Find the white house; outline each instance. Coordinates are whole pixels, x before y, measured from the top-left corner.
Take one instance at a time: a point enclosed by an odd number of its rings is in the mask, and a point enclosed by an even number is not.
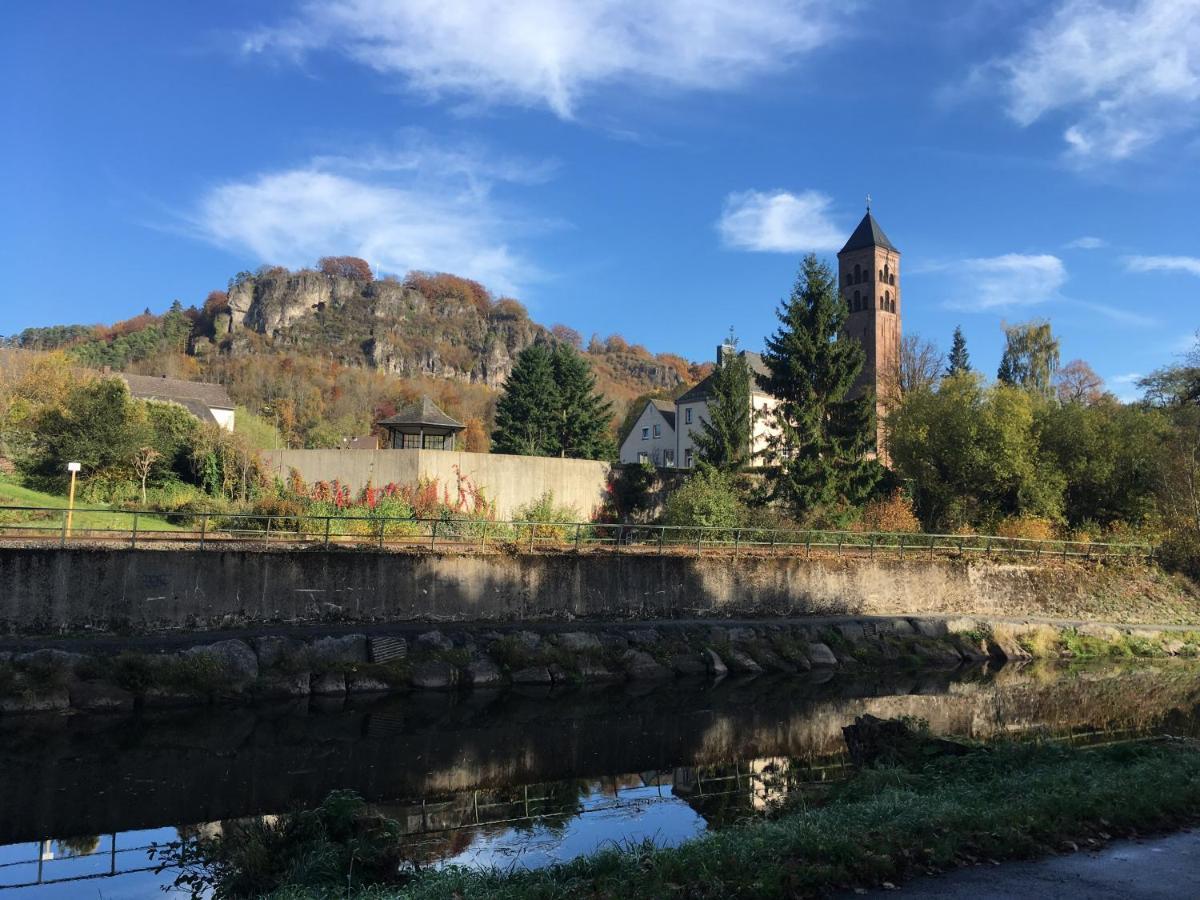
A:
[[[693,436],[707,418],[712,379],[710,375],[673,402],[662,400],[649,401],[620,447],[620,462],[625,463],[650,462],[659,467],[692,468],[696,461],[696,450]],[[746,359],[751,373],[752,465],[762,465],[762,454],[774,429],[772,411],[778,401],[758,386],[757,376],[767,374],[760,354],[739,350],[739,355]],[[718,347],[718,357],[733,350],[728,344]]]
[[[622,443],[620,457],[621,462],[638,463],[649,462],[658,467],[674,467],[676,463],[676,409],[674,401],[653,399],[647,402],[626,439]]]

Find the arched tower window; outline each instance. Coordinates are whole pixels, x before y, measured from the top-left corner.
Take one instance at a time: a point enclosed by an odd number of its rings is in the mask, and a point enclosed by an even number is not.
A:
[[[860,291],[856,290],[855,289],[853,297],[852,310],[854,311],[858,311],[862,308]]]
[[[890,274],[889,279],[889,284],[893,286],[894,286],[896,282],[895,279],[895,274],[894,272]]]
[[[880,269],[878,273],[878,281],[885,281],[885,274],[883,269]]]
[[[854,283],[857,284],[861,283],[862,279],[861,264],[855,264],[854,273]]]

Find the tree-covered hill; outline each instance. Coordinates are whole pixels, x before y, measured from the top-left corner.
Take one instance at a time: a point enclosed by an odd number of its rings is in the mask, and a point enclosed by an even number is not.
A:
[[[508,377],[518,353],[535,342],[568,343],[579,348],[594,370],[599,387],[620,416],[634,397],[675,394],[704,375],[704,369],[672,354],[654,354],[615,335],[584,340],[567,325],[546,327],[531,320],[524,306],[513,298],[495,298],[479,283],[448,274],[411,273],[405,278],[375,279],[361,259],[341,257],[322,259],[317,268],[292,271],[276,266],[240,273],[198,305],[186,308],[177,300],[160,316],[147,311],[112,325],[57,325],[27,329],[5,341],[10,348],[62,352],[85,366],[215,380],[227,384],[235,398],[253,410],[282,420],[284,434],[294,443],[320,446],[369,428],[373,417],[418,393],[430,393],[453,414],[479,421],[481,435],[490,430],[496,392]]]

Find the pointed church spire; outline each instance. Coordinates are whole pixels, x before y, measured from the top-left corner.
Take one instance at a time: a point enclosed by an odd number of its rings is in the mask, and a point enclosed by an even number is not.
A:
[[[875,247],[881,247],[898,253],[900,252],[890,241],[871,213],[869,194],[867,211],[863,218],[839,253]]]

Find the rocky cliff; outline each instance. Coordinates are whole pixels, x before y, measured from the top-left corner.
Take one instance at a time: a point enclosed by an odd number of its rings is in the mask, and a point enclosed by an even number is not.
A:
[[[308,270],[271,269],[241,276],[230,285],[227,308],[213,315],[212,337],[194,340],[193,349],[199,356],[217,349],[232,355],[275,350],[306,351],[350,365],[362,365],[407,377],[434,376],[499,387],[506,381],[517,355],[536,340],[557,340],[548,329],[530,320],[524,308],[514,300],[491,301],[486,295],[447,291],[433,299],[405,282],[390,278],[370,282]],[[611,341],[595,343],[587,352],[603,381],[630,396],[646,391],[670,391],[692,378],[683,359],[654,357],[642,349]]]

